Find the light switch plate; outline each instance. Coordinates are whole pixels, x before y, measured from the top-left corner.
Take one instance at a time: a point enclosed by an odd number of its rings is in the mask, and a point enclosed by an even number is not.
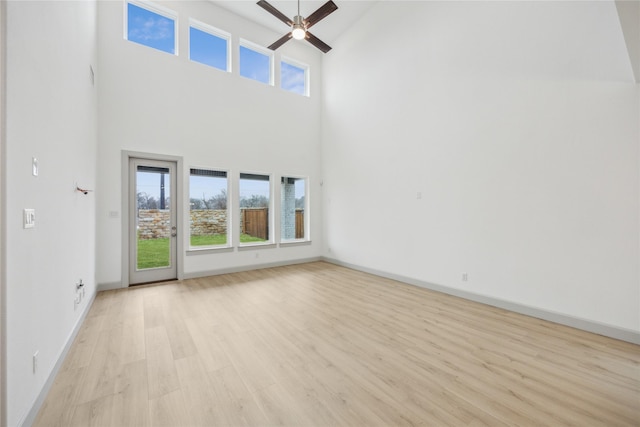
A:
[[[24,209],[23,220],[23,227],[26,229],[31,228],[35,228],[35,209]]]

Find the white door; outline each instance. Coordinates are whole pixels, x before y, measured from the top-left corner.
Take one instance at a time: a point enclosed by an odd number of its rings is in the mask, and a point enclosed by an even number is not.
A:
[[[161,161],[131,158],[129,165],[129,284],[136,284],[177,279],[177,266],[176,259],[177,255],[176,176],[176,163],[169,161]]]

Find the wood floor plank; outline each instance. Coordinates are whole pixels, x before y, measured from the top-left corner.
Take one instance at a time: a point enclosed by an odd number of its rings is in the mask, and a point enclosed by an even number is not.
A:
[[[164,395],[180,389],[180,385],[176,370],[168,336],[163,325],[151,328],[145,329],[146,355],[146,364],[148,380],[148,392],[150,400],[159,398]]]
[[[189,415],[187,411],[184,397],[181,389],[177,389],[169,393],[151,399],[149,405],[150,418],[152,426],[163,427],[188,427],[192,426]]]
[[[39,425],[53,427],[65,427],[70,426],[78,400],[78,393],[83,383],[82,379],[86,368],[61,370],[58,374],[50,391],[33,425]]]
[[[265,415],[259,407],[250,391],[245,386],[240,376],[233,366],[228,366],[215,371],[208,372],[209,385],[215,402],[219,405],[223,422],[219,425],[240,426],[256,426],[267,425],[268,421]]]
[[[196,348],[200,359],[204,364],[207,371],[215,371],[224,367],[229,366],[231,362],[220,341],[220,325],[216,324],[210,322],[208,317],[203,317],[199,318],[190,318],[185,321],[186,328],[191,337]]]
[[[33,426],[75,426],[260,426],[265,425],[304,426],[634,426],[640,426],[640,350],[639,346],[321,262],[317,262],[103,292],[97,296]]]
[[[198,355],[184,357],[175,361],[176,367],[185,403],[185,407],[188,418],[189,424],[203,426],[212,425],[222,425],[224,421],[221,408],[221,402],[215,400],[209,382],[206,370]]]

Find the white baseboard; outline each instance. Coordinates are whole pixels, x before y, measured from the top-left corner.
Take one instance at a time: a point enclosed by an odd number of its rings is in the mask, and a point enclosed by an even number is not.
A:
[[[469,300],[508,310],[517,313],[564,325],[635,344],[640,344],[640,332],[568,315],[529,306],[513,302],[440,285],[434,284],[411,278],[349,263],[326,257],[321,260],[337,265],[416,286],[459,297]]]
[[[277,267],[321,261],[323,257],[314,257],[310,258],[269,263],[259,264],[254,264],[243,266],[233,267],[202,271],[187,273],[184,274],[184,279],[191,279],[217,275],[234,273],[248,271],[270,268]]]
[[[22,421],[18,423],[18,426],[27,427],[31,427],[37,416],[44,402],[67,355],[94,301],[97,294],[97,290],[87,302],[81,315],[78,319],[73,329],[67,339],[66,343],[62,349],[52,370],[35,400],[31,406],[31,408]]]
[[[98,284],[97,287],[97,292],[107,291],[110,290],[121,289],[123,288],[121,280],[117,282],[114,282]]]
[[[183,274],[183,280],[190,279],[233,273],[256,270],[283,266],[321,261],[322,257],[313,257],[304,259],[258,264],[253,264],[244,266],[224,268],[186,273]],[[119,289],[123,289],[122,282],[110,282],[110,283],[97,284],[97,291],[99,292]]]

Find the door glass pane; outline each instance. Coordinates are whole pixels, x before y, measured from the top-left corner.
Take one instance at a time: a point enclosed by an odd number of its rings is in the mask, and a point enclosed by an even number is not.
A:
[[[170,200],[171,194],[169,168],[137,166],[136,177],[137,210],[136,214],[137,246],[136,257],[138,270],[171,267],[171,223]]]

